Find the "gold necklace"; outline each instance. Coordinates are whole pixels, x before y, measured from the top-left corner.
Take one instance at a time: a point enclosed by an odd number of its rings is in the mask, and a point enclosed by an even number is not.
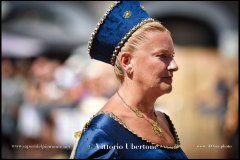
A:
[[[138,118],[144,118],[147,122],[151,124],[152,128],[152,129],[156,135],[160,137],[161,138],[163,137],[163,133],[161,127],[158,125],[157,120],[152,123],[147,117],[146,119],[146,115],[144,115],[141,111],[137,109],[133,109],[131,106],[126,103],[120,95],[118,91],[117,92],[117,93],[119,97],[125,105],[135,113]],[[154,110],[154,114],[157,119],[157,116]]]

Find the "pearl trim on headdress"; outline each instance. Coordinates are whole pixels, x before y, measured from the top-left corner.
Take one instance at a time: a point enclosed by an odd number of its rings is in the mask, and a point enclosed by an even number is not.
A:
[[[119,53],[121,48],[122,48],[125,43],[135,31],[143,25],[149,22],[152,22],[157,21],[151,18],[148,18],[144,20],[132,28],[121,40],[115,48],[115,50],[113,52],[111,59],[111,64],[114,66],[116,58]]]

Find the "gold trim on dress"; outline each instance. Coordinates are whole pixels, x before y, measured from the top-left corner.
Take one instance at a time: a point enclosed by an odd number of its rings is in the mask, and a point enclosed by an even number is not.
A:
[[[136,136],[143,140],[144,141],[145,141],[151,144],[156,146],[157,147],[168,149],[176,149],[180,148],[180,141],[177,134],[176,130],[170,118],[169,117],[170,123],[170,124],[172,127],[174,131],[173,135],[175,140],[175,145],[173,146],[166,146],[155,143],[148,140],[140,136],[132,130],[126,126],[124,122],[111,112],[105,111],[106,112],[101,111],[94,115],[90,119],[83,128],[82,131],[82,133],[86,130],[93,119],[94,118],[99,115],[103,114],[107,114],[108,115],[116,121],[125,128]],[[79,138],[80,140],[80,137]]]
[[[172,146],[168,146],[160,145],[156,143],[150,141],[140,136],[132,130],[125,125],[125,123],[120,120],[117,116],[110,112],[100,112],[96,115],[105,114],[107,114],[120,124],[132,133],[143,140],[144,141],[145,141],[151,144],[156,146],[157,147],[168,149],[176,149],[180,148],[180,141],[177,134],[174,126],[171,120],[170,121],[172,126],[174,130],[174,136],[176,143],[172,148]]]

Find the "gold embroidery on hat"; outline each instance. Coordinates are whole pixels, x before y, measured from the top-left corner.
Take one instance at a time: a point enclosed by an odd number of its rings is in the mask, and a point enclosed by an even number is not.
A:
[[[111,65],[115,66],[114,65],[115,63],[115,60],[119,52],[123,45],[133,32],[142,25],[147,22],[152,21],[156,21],[151,18],[149,18],[145,20],[136,26],[131,29],[124,38],[122,38],[113,52],[113,54],[110,60]],[[99,30],[100,26],[102,25],[104,21],[107,17],[108,14],[120,3],[122,2],[120,1],[116,1],[118,2],[113,3],[109,8],[101,19],[97,24],[93,32],[92,33],[91,37],[88,43],[88,53],[90,56],[91,58],[91,55],[90,50],[91,50],[93,45],[93,41],[96,35]]]
[[[132,14],[132,12],[128,10],[127,12],[126,10],[123,16],[125,18],[130,18]]]
[[[144,10],[144,6],[142,5],[139,6]]]

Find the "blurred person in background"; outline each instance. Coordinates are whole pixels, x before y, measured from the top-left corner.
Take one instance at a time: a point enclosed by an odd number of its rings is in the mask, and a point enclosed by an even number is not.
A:
[[[229,145],[231,145],[232,149],[227,152],[225,158],[234,158],[239,157],[239,132],[238,121],[239,123],[238,114],[238,99],[239,95],[238,88],[238,80],[236,80],[236,81],[233,85],[230,90],[230,93],[228,97],[227,110],[224,116],[223,127],[222,126],[224,137],[225,135],[225,143]]]
[[[53,111],[57,108],[59,108],[64,105],[64,99],[61,97],[64,95],[64,91],[58,87],[54,79],[54,74],[57,68],[61,66],[60,60],[48,58],[47,56],[39,56],[34,59],[31,64],[28,68],[29,72],[29,76],[25,78],[26,84],[23,91],[22,96],[22,103],[19,104],[19,109],[17,123],[17,127],[19,134],[19,139],[14,143],[18,143],[22,145],[34,145],[38,144],[53,145],[59,145],[54,134],[55,122],[53,115]],[[31,149],[27,150],[17,150],[17,157],[22,158],[38,158],[49,157],[62,151],[55,149],[48,150],[36,149]]]
[[[15,64],[13,59],[9,58],[3,58],[2,61],[2,106],[1,110],[2,120],[1,124],[2,124],[2,155],[3,158],[12,158],[16,155],[15,154],[12,150],[11,146],[8,144],[14,144],[18,138],[18,133],[17,129],[16,129],[18,116],[19,106],[22,102],[22,98],[21,95],[23,91],[23,88],[22,81],[16,77],[16,64]]]
[[[89,53],[92,58],[112,65],[121,84],[118,90],[100,110],[90,120],[84,127],[82,132],[76,132],[77,141],[72,151],[71,158],[100,158],[104,159],[113,158],[161,158],[186,159],[187,157],[181,148],[177,133],[169,116],[162,112],[155,110],[155,102],[158,97],[171,92],[172,88],[172,84],[173,72],[179,70],[174,58],[174,47],[170,32],[159,22],[151,18],[139,3],[135,1],[123,1],[114,3],[98,24],[93,34],[89,43]]]

